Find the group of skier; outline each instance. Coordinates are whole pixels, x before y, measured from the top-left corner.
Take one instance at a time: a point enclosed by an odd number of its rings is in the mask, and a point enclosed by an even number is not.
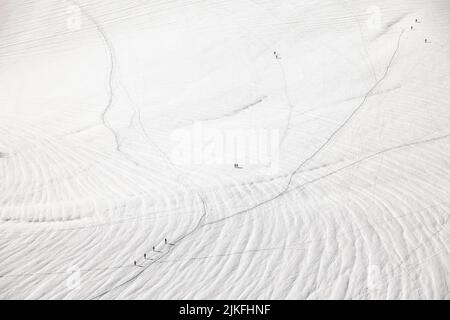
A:
[[[165,245],[169,245],[173,246],[174,244],[168,242],[167,238],[164,239],[164,243]],[[157,251],[155,246],[153,246],[152,249],[153,252],[159,252],[161,251]],[[147,255],[145,252],[143,256],[145,261],[146,259],[147,261]],[[136,259],[134,262],[134,266],[140,266],[137,263]],[[150,260],[152,260],[151,258]]]

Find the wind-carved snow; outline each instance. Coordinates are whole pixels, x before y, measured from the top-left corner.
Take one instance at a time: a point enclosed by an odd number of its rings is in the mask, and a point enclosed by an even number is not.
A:
[[[420,1],[326,1],[319,6],[316,1],[209,1],[202,3],[186,1],[159,2],[70,0],[5,4],[0,32],[0,103],[0,298],[129,299],[139,298],[290,299],[448,299],[450,258],[449,253],[450,166],[449,49],[450,8],[446,0],[427,3]]]

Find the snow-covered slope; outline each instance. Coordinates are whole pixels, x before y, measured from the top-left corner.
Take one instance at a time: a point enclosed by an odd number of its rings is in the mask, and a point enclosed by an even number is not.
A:
[[[450,4],[447,0],[357,1],[270,0],[200,1],[87,0],[5,1],[0,2],[0,298],[61,298],[70,299],[125,298],[378,299],[448,299],[450,276],[449,233],[450,189]],[[233,166],[235,143],[228,133],[248,140],[243,150],[257,156],[253,159],[238,158],[240,169]]]

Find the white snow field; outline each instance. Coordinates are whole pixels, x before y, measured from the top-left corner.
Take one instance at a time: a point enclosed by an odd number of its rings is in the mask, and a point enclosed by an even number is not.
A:
[[[171,0],[21,0],[1,0],[0,9],[0,299],[449,299],[450,273],[450,2],[446,0],[353,1],[337,0]],[[239,137],[249,143],[240,147]],[[227,136],[237,132],[238,139]]]

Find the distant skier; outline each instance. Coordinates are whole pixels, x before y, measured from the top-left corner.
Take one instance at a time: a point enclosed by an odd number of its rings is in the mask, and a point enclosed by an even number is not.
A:
[[[155,251],[155,246],[154,247],[153,245],[152,250]]]
[[[276,59],[279,59],[279,56],[277,52],[275,51],[274,50],[274,55]]]
[[[425,38],[424,42],[427,43],[427,39]]]
[[[144,259],[146,259],[146,254],[144,252]]]
[[[167,245],[167,239],[165,237],[164,242],[165,240],[165,245]]]
[[[134,266],[138,265],[137,264],[136,260],[135,262],[134,260]]]

